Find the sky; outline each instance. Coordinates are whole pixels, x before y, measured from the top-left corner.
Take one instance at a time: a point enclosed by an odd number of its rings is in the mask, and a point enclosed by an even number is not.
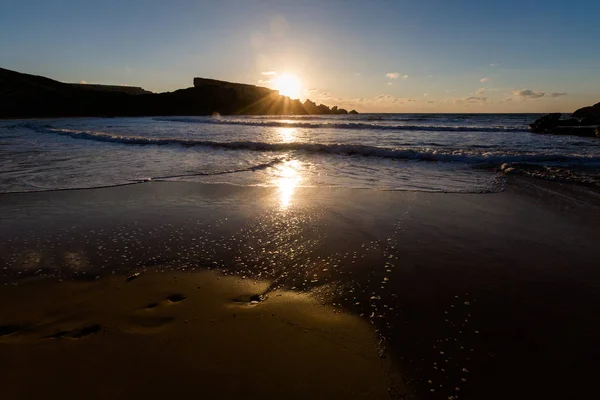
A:
[[[65,81],[139,86],[155,92],[171,91],[192,86],[194,76],[273,87],[277,77],[284,74],[297,76],[301,84],[300,98],[366,112],[568,112],[600,101],[600,60],[598,23],[600,0],[506,0],[502,1],[474,0],[363,1],[313,0],[291,1],[277,0],[172,0],[168,1],[144,0],[0,0],[0,67]]]

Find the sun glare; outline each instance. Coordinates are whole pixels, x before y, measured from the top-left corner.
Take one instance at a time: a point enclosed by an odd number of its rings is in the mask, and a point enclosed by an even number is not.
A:
[[[278,90],[281,95],[290,97],[292,99],[298,99],[301,92],[301,86],[300,81],[297,76],[288,73],[284,73],[273,79],[274,89]]]
[[[290,206],[292,202],[292,198],[296,188],[302,182],[301,173],[301,163],[297,160],[288,160],[277,168],[277,175],[274,181],[275,184],[278,188],[280,204],[281,209],[284,210]]]

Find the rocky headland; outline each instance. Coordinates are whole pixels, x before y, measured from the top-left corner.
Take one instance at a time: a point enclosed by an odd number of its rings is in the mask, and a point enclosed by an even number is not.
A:
[[[600,138],[600,102],[595,105],[581,108],[577,110],[568,119],[563,119],[561,113],[551,113],[539,118],[529,125],[529,131],[536,133],[540,133],[564,135],[572,135],[588,137],[596,137]]]
[[[303,103],[281,95],[277,91],[257,86],[195,77],[193,87],[162,93],[153,93],[138,87],[64,83],[44,77],[31,75],[0,68],[0,118],[66,117],[83,116],[97,116],[104,117],[131,116],[222,115],[295,115],[318,114],[356,114],[355,110],[348,111],[336,106],[330,107],[307,100]]]

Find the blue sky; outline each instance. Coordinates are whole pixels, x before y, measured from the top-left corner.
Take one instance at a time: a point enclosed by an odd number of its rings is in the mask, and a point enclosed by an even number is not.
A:
[[[60,81],[134,85],[158,92],[191,86],[193,76],[198,76],[269,86],[274,77],[263,72],[291,73],[299,76],[304,90],[301,96],[331,105],[336,104],[364,111],[401,112],[533,112],[568,111],[600,101],[600,55],[597,30],[600,2],[591,0],[507,1],[424,0],[414,1],[340,1],[334,0],[274,1],[130,0],[80,1],[0,0],[0,67],[51,77]]]

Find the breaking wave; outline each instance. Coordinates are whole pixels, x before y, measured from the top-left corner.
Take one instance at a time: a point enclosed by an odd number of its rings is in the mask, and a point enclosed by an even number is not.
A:
[[[359,122],[297,122],[287,117],[283,120],[274,121],[266,120],[257,120],[247,119],[241,120],[213,118],[154,118],[154,121],[192,123],[204,124],[235,125],[265,127],[299,128],[320,129],[324,128],[333,129],[368,130],[403,131],[472,132],[514,132],[527,131],[526,127],[514,126],[459,126],[437,125],[416,125],[402,124],[388,125]]]
[[[311,153],[352,156],[376,157],[390,159],[411,160],[437,162],[453,162],[473,164],[500,165],[504,163],[556,163],[600,167],[600,156],[569,154],[544,154],[529,152],[518,152],[486,151],[455,149],[405,148],[392,148],[371,146],[355,144],[333,144],[311,143],[271,143],[248,141],[224,142],[174,138],[155,138],[136,136],[126,136],[101,132],[60,129],[47,126],[29,127],[39,132],[50,133],[68,136],[72,138],[133,145],[178,145],[186,147],[200,146],[232,150],[264,151],[275,152],[301,151]]]

